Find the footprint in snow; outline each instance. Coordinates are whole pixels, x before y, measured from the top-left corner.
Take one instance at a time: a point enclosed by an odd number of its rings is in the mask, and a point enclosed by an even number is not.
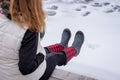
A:
[[[83,5],[85,6],[81,6],[81,8],[87,8],[87,6]]]
[[[94,7],[102,7],[102,4],[98,3],[95,3],[91,5]]]
[[[51,5],[53,6],[48,7],[48,9],[55,10],[59,9],[57,8],[59,7],[55,5]]]
[[[47,15],[51,16],[55,16],[57,13],[54,11],[47,11],[47,13],[46,11]]]
[[[81,9],[80,8],[76,8],[75,11],[81,11]]]
[[[88,7],[84,5],[84,6],[79,7],[74,10],[77,11],[82,11],[82,9],[86,9]]]
[[[120,6],[118,5],[110,5],[112,6],[104,11],[106,13],[111,13],[117,11],[119,12],[120,8]]]
[[[118,9],[118,12],[120,12],[120,9]]]
[[[75,0],[75,2],[77,2],[87,4],[95,0]]]
[[[88,44],[88,48],[95,50],[96,49],[100,47],[100,45],[98,44]]]
[[[120,5],[113,5],[111,6],[115,9],[120,9]]]
[[[103,12],[107,13],[111,13],[116,11],[113,9],[108,9]]]
[[[85,16],[87,16],[92,13],[88,11],[85,12],[84,12],[80,15]]]
[[[109,2],[105,2],[101,4],[104,6],[107,6],[111,4]]]
[[[115,8],[113,9],[115,10],[119,12],[120,12],[120,5],[116,5],[111,7]]]

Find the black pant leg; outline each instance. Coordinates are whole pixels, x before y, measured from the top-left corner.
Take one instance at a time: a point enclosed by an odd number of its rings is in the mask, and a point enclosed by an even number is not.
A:
[[[52,74],[56,66],[56,65],[63,64],[64,64],[65,60],[65,57],[63,53],[61,52],[56,52],[58,53],[53,53],[47,54],[46,58],[47,66],[46,70],[44,74],[40,79],[41,80],[48,80],[49,78]]]
[[[45,47],[44,47],[46,54],[49,54],[51,52]]]

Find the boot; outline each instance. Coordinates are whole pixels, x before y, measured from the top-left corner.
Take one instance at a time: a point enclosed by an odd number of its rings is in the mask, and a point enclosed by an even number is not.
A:
[[[78,31],[75,36],[72,46],[77,52],[76,52],[75,56],[77,56],[80,52],[82,45],[84,41],[84,36],[83,32],[79,31]]]
[[[66,60],[65,64],[69,61],[75,56],[77,56],[80,52],[81,47],[84,41],[84,36],[83,32],[79,31],[78,31],[75,36],[72,46],[63,50],[62,52],[65,54]]]
[[[44,48],[46,49],[48,53],[60,52],[61,51],[67,47],[68,47],[68,42],[70,39],[71,35],[71,31],[67,28],[65,29],[64,30],[62,34],[61,42],[57,44],[51,45]]]

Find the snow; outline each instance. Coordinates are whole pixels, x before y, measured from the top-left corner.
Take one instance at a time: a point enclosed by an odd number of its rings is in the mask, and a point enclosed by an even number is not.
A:
[[[47,14],[46,23],[46,33],[44,38],[42,41],[42,45],[45,46],[57,43],[59,43],[63,29],[68,28],[71,30],[72,34],[71,41],[70,39],[69,46],[72,44],[76,31],[80,30],[84,32],[85,36],[85,41],[81,50],[80,55],[74,58],[65,66],[61,67],[56,67],[61,69],[70,71],[74,73],[86,75],[93,77],[99,80],[120,80],[120,35],[119,37],[120,31],[120,12],[119,10],[120,8],[114,9],[116,5],[120,5],[120,1],[118,0],[99,0],[93,1],[89,3],[77,3],[59,2],[61,0],[58,0],[58,2],[50,2],[46,0],[45,2],[44,0],[44,8],[48,15]],[[96,3],[98,3],[96,2],[100,3],[101,7],[96,7],[92,5]],[[110,4],[111,5],[103,6],[103,2],[109,2]],[[111,12],[106,12],[106,11],[114,10]],[[85,15],[85,14],[89,12],[89,14]],[[52,11],[53,13],[53,14],[51,13]],[[52,7],[54,6],[55,8]]]

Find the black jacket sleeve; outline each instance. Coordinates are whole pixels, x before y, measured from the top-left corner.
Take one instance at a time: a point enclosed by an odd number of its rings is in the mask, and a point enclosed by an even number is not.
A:
[[[38,41],[38,37],[39,37],[37,32],[32,32],[28,30],[27,30],[24,37],[22,43],[21,41],[21,46],[19,52],[19,63],[18,64],[20,72],[24,75],[30,74],[31,73],[37,69],[39,65],[43,62],[44,58],[44,55],[40,53],[36,55],[37,51]]]

